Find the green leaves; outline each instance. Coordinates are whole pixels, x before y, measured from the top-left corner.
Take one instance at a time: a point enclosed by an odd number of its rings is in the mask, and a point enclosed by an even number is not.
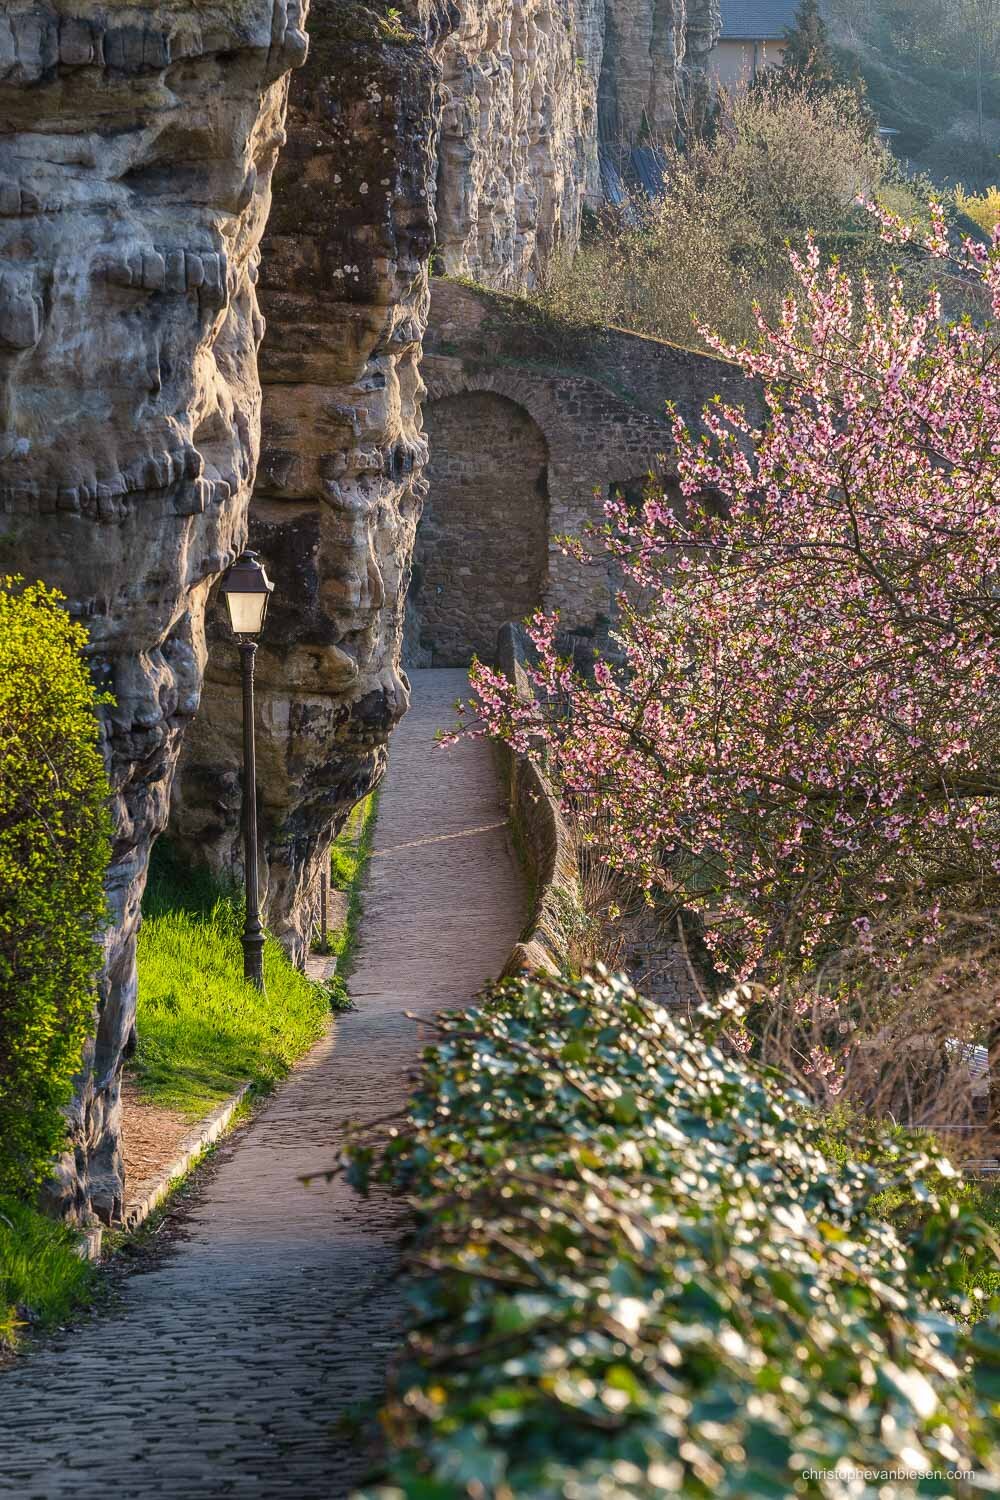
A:
[[[47,1172],[66,1135],[61,1107],[68,1100],[95,1005],[95,976],[101,962],[100,933],[105,914],[103,878],[109,855],[108,787],[99,748],[95,693],[81,655],[87,636],[66,614],[56,593],[12,578],[0,578],[0,1191],[26,1192]]]
[[[538,984],[519,979],[494,990],[477,1010],[442,1018],[439,1042],[427,1052],[408,1130],[386,1147],[361,1135],[355,1147],[362,1175],[391,1183],[419,1206],[415,1299],[420,1317],[384,1417],[392,1446],[387,1495],[532,1497],[680,1496],[847,1495],[850,1480],[808,1478],[808,1471],[871,1467],[914,1473],[892,1490],[899,1497],[918,1493],[917,1469],[979,1468],[995,1483],[997,1424],[989,1409],[1000,1378],[1000,1330],[990,1319],[967,1331],[961,1276],[990,1251],[986,1228],[966,1209],[954,1216],[934,1192],[938,1164],[911,1152],[904,1137],[873,1137],[863,1160],[831,1161],[822,1125],[753,1065],[638,997],[619,979]],[[917,1206],[904,1234],[880,1216],[874,1206],[889,1182]]]

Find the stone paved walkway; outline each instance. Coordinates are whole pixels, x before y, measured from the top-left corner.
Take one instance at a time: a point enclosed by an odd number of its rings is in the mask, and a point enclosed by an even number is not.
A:
[[[406,1095],[406,1073],[421,1045],[404,1009],[427,1013],[465,1000],[501,967],[520,927],[522,895],[488,745],[468,741],[449,751],[432,750],[434,731],[452,722],[451,706],[465,685],[462,671],[414,672],[414,706],[395,736],[378,818],[359,958],[351,986],[360,1009],[342,1019],[243,1136],[227,1147],[185,1225],[185,1234],[154,1269],[127,1278],[122,1306],[0,1374],[0,1493],[24,1500],[241,1497],[336,1500],[360,1478],[366,1463],[336,1429],[337,1421],[380,1390],[385,1362],[399,1335],[400,1297],[391,1279],[402,1225],[400,1209],[383,1195],[362,1203],[341,1183],[303,1188],[296,1177],[333,1161],[341,1120],[381,1114]]]

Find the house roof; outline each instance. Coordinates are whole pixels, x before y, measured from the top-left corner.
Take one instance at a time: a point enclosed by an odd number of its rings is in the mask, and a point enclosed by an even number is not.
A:
[[[764,40],[783,39],[787,30],[792,26],[798,6],[798,0],[721,0],[722,22],[721,40]]]

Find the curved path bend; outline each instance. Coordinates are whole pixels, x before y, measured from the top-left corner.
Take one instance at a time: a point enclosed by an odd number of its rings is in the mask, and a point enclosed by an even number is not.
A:
[[[124,1500],[207,1500],[226,1496],[336,1500],[362,1477],[367,1461],[343,1426],[383,1385],[385,1362],[399,1340],[401,1303],[392,1279],[403,1224],[399,1207],[382,1194],[362,1202],[342,1183],[304,1188],[297,1178],[334,1161],[342,1120],[378,1116],[406,1099],[408,1071],[420,1051],[419,1029],[403,1012],[425,1013],[463,1003],[501,968],[521,925],[523,897],[489,745],[470,740],[446,751],[434,748],[434,732],[453,723],[452,705],[467,685],[464,671],[415,671],[412,709],[393,737],[390,768],[381,796],[357,962],[350,986],[359,1009],[342,1018],[247,1129],[222,1150],[176,1241],[152,1269],[126,1278],[120,1306],[25,1358],[0,1378],[0,1493],[24,1500],[98,1500],[108,1494]]]

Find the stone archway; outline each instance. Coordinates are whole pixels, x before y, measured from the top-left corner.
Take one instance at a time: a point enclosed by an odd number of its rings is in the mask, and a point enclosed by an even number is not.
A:
[[[492,660],[499,627],[506,621],[522,619],[542,603],[547,580],[549,535],[548,450],[545,436],[533,417],[517,402],[486,390],[443,396],[425,407],[424,416],[430,455],[426,472],[429,488],[416,540],[408,605],[407,655],[411,665],[466,666],[474,655]]]

